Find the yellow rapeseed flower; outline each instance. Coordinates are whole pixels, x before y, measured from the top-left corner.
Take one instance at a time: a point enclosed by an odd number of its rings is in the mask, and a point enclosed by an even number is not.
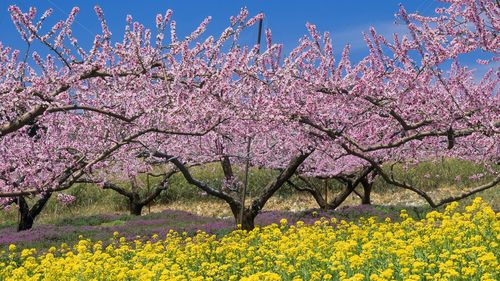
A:
[[[163,240],[154,234],[149,242],[145,237],[130,241],[115,232],[110,243],[80,238],[79,242],[70,246],[65,244],[37,253],[36,249],[24,249],[17,251],[16,245],[9,245],[8,250],[0,252],[0,280],[14,281],[35,280],[261,280],[424,280],[500,280],[499,268],[500,236],[500,217],[482,199],[477,199],[461,213],[456,204],[451,204],[442,212],[433,211],[420,221],[413,220],[406,211],[401,212],[402,222],[385,221],[369,218],[354,222],[321,219],[312,225],[299,222],[294,226],[282,219],[280,223],[256,228],[251,231],[236,230],[220,238],[198,231],[194,236],[170,231]]]

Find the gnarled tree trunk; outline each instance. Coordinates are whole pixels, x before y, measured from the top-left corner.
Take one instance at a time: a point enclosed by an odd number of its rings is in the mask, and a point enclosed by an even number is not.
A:
[[[237,225],[240,225],[240,229],[249,231],[255,228],[255,219],[257,216],[259,212],[258,213],[258,208],[252,208],[252,206],[245,208],[242,210],[241,207],[241,203],[236,201],[230,204],[229,203],[234,218]],[[240,213],[243,211],[243,214]]]
[[[264,189],[263,193],[253,199],[251,205],[243,210],[242,220],[239,219],[242,204],[240,195],[213,188],[206,183],[196,179],[192,175],[186,165],[177,158],[165,153],[153,151],[152,156],[167,159],[176,166],[183,175],[187,182],[198,187],[209,194],[225,201],[230,207],[235,218],[236,224],[241,224],[241,228],[245,230],[252,230],[255,226],[254,222],[256,217],[272,195],[288,181],[293,175],[297,169],[307,158],[312,152],[301,152],[291,159],[285,169],[283,169],[279,175],[268,183]],[[222,165],[228,165],[228,159],[223,159]]]
[[[139,194],[135,192],[131,198],[129,198],[129,210],[131,215],[139,216],[142,214],[142,210],[145,205],[140,202]]]
[[[320,209],[324,210],[328,209],[328,203],[326,198],[322,195],[320,191],[313,186],[308,180],[303,177],[299,176],[300,179],[304,182],[306,186],[304,187],[298,185],[293,182],[294,181],[288,180],[287,182],[289,185],[299,191],[303,192],[307,192],[311,195],[312,195],[316,202],[320,208]]]
[[[20,218],[17,229],[18,232],[27,230],[32,229],[35,218],[42,212],[43,208],[50,198],[53,193],[49,192],[47,193],[43,193],[33,206],[30,208],[26,199],[24,196],[19,196],[17,199],[18,206]]]
[[[135,180],[131,180],[132,186],[131,190],[127,190],[124,188],[116,184],[110,182],[106,182],[103,187],[105,189],[111,189],[126,197],[129,202],[129,211],[131,215],[141,216],[143,207],[149,204],[164,190],[168,189],[168,181],[172,175],[173,175],[178,171],[173,169],[161,175],[163,178],[161,182],[157,185],[151,193],[142,198],[139,193],[139,188]]]
[[[370,194],[372,185],[372,181],[369,181],[368,176],[373,171],[374,167],[368,167],[363,170],[360,175],[340,175],[333,177],[339,181],[344,184],[344,189],[334,197],[328,203],[326,196],[326,192],[324,197],[319,187],[313,185],[308,179],[304,177],[299,175],[298,177],[305,185],[305,187],[302,187],[296,184],[289,180],[288,183],[297,190],[301,191],[305,191],[311,194],[321,209],[335,210],[337,208],[346,200],[351,193],[356,192],[355,188],[360,184],[367,188],[364,194],[359,196],[363,198],[361,199],[370,201]]]
[[[361,182],[363,189],[363,194],[361,200],[363,205],[370,205],[371,203],[371,192],[373,184],[374,183],[367,180],[369,179],[364,178]]]
[[[241,225],[241,229],[244,230],[250,231],[254,229],[255,227],[255,219],[257,215],[256,213],[250,212],[246,209],[241,217],[243,219],[238,223]]]

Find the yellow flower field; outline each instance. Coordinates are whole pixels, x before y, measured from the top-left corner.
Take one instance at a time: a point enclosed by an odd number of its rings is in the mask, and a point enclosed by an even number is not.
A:
[[[18,249],[13,245],[0,254],[0,280],[7,280],[247,280],[471,280],[500,280],[500,265],[498,259],[500,252],[500,213],[495,213],[481,198],[476,198],[471,206],[466,207],[464,212],[458,212],[456,203],[450,204],[443,213],[431,212],[421,221],[412,220],[403,210],[401,222],[379,222],[374,218],[363,219],[357,222],[333,221],[322,219],[310,226],[299,223],[289,226],[285,219],[280,223],[256,229],[250,232],[235,231],[221,238],[200,232],[193,237],[172,232],[165,237],[155,237],[150,241],[126,241],[116,233],[110,242],[83,240],[73,246],[63,245],[51,248],[47,252],[39,253],[34,249]]]

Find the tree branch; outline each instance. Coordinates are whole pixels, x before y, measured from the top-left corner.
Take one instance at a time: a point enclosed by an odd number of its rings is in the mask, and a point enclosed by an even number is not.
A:
[[[305,181],[306,185],[306,187],[301,187],[297,185],[294,183],[289,179],[288,181],[287,179],[287,183],[295,189],[302,192],[307,192],[311,194],[321,209],[324,209],[329,205],[318,190],[309,185],[308,181]],[[300,177],[298,178],[302,180],[302,176],[298,176]]]
[[[274,179],[268,183],[264,189],[264,193],[260,196],[253,200],[251,207],[252,212],[256,214],[262,209],[265,204],[274,193],[285,183],[294,175],[298,167],[313,153],[314,149],[310,151],[306,152],[302,152],[297,155],[291,159],[286,168]]]
[[[199,188],[211,195],[222,199],[231,204],[237,204],[237,202],[228,194],[224,192],[211,187],[206,183],[194,178],[185,164],[181,162],[178,158],[168,154],[161,152],[157,151],[153,151],[152,156],[165,159],[175,165],[183,175],[187,182],[198,187]]]
[[[292,118],[299,122],[310,126],[314,128],[327,134],[330,138],[335,139],[341,135],[343,130],[339,131],[326,128],[314,122],[307,117],[305,116],[293,115]]]
[[[171,170],[165,174],[162,180],[154,189],[152,193],[151,193],[139,202],[139,204],[144,206],[148,204],[154,200],[157,196],[159,196],[162,191],[167,190],[168,186],[168,182],[172,175],[173,176],[176,172],[177,174],[178,170]]]
[[[76,110],[83,110],[90,111],[98,113],[112,117],[116,119],[121,120],[125,122],[130,123],[134,121],[138,118],[144,114],[141,113],[132,117],[128,117],[109,111],[93,107],[86,106],[70,105],[71,106],[57,107],[47,109],[48,114],[49,113],[60,112],[64,112]]]
[[[127,197],[130,199],[134,198],[132,193],[117,185],[113,183],[109,182],[105,182],[103,186],[103,189],[111,189],[117,192],[122,195]]]
[[[383,170],[379,163],[378,163],[363,153],[351,149],[346,145],[342,143],[342,147],[348,152],[353,155],[363,159],[369,162],[374,168],[379,175],[388,183],[414,192],[426,200],[431,207],[434,208],[444,205],[448,203],[460,200],[468,197],[474,194],[488,189],[497,185],[500,181],[500,175],[498,175],[491,181],[485,184],[479,186],[469,191],[456,196],[452,196],[442,199],[436,203],[431,196],[422,190],[412,185],[399,181],[388,175]]]

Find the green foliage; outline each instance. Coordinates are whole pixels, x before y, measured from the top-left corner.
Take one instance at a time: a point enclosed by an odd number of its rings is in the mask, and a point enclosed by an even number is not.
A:
[[[461,189],[482,184],[493,178],[486,176],[478,180],[471,179],[470,177],[478,174],[485,173],[484,167],[469,161],[447,158],[434,161],[424,162],[406,169],[401,165],[398,164],[393,166],[389,165],[385,165],[384,169],[389,172],[392,168],[395,177],[401,181],[417,185],[421,189],[428,191],[443,187],[455,186]],[[382,179],[378,177],[373,187],[380,192],[393,191],[398,188],[388,184]]]
[[[115,216],[98,215],[93,215],[89,216],[71,216],[58,219],[54,220],[54,224],[60,226],[93,226],[109,224],[109,225],[113,225],[113,222],[121,221],[122,222],[128,220],[128,217],[125,215],[120,216],[118,220]]]
[[[97,204],[103,204],[111,208],[109,209],[116,211],[126,210],[128,205],[128,200],[123,196],[118,194],[112,190],[103,189],[95,185],[91,184],[77,184],[66,193],[76,196],[77,200],[73,205],[82,206],[91,206]],[[124,184],[129,185],[129,182]]]
[[[121,226],[125,225],[125,221],[121,220],[115,220],[113,221],[102,223],[99,225],[105,227],[117,226]]]
[[[158,201],[160,203],[166,203],[182,199],[183,200],[188,200],[200,198],[202,192],[196,187],[188,183],[180,173],[176,173],[170,180],[168,190],[160,195]],[[224,174],[222,169],[218,163],[211,163],[206,165],[192,168],[192,174],[194,178],[203,180],[205,182],[210,186],[220,189],[223,185]],[[251,168],[249,171],[249,183],[248,194],[258,194],[262,192],[268,182],[278,175],[278,172],[267,169]],[[236,167],[234,170],[235,175],[243,184],[244,178],[244,171],[243,167]],[[290,194],[290,190],[283,189],[279,191],[278,195],[286,195]]]
[[[70,206],[64,206],[56,202],[56,196],[52,196],[36,223],[55,223],[67,225],[97,225],[110,222],[96,215],[105,213],[122,212],[128,210],[128,199],[112,190],[105,190],[93,184],[78,184],[64,192],[77,197],[77,201]],[[459,188],[466,188],[477,185],[489,180],[487,176],[479,180],[473,180],[468,177],[484,172],[484,167],[471,162],[452,159],[443,159],[435,162],[424,162],[405,170],[402,165],[394,165],[392,169],[399,180],[415,184],[427,191],[455,186]],[[153,204],[166,204],[176,201],[200,201],[212,200],[211,196],[203,196],[198,188],[187,183],[181,174],[177,173],[170,180],[168,190],[162,192]],[[217,163],[192,168],[193,176],[206,182],[216,188],[222,188],[223,171]],[[274,178],[279,172],[266,169],[250,168],[249,191],[250,196],[259,194],[270,180]],[[0,211],[0,228],[15,225],[17,221],[17,212],[14,207],[11,211]],[[387,184],[379,177],[375,182],[373,189],[374,193],[390,195],[399,188]],[[484,198],[496,209],[500,208],[497,187],[482,193]],[[287,198],[297,193],[294,189],[286,185],[275,194],[281,198]],[[343,186],[334,180],[328,180],[327,184],[330,194],[340,191]],[[234,171],[239,180],[243,182],[244,176],[244,167],[236,167]],[[161,181],[161,177],[149,177],[149,184],[151,189]],[[325,187],[325,181],[318,179],[309,179],[312,183],[321,188]],[[83,221],[80,217],[72,218],[75,214],[84,214],[90,217]],[[126,188],[130,187],[130,181],[123,181],[118,183]],[[141,175],[139,179],[143,184],[147,183],[146,175]],[[388,171],[392,168],[387,164],[384,168]],[[142,193],[147,193],[147,188],[142,188]],[[31,207],[35,200],[28,200]],[[460,181],[456,180],[456,175],[460,175]],[[443,193],[443,197],[449,195]]]

